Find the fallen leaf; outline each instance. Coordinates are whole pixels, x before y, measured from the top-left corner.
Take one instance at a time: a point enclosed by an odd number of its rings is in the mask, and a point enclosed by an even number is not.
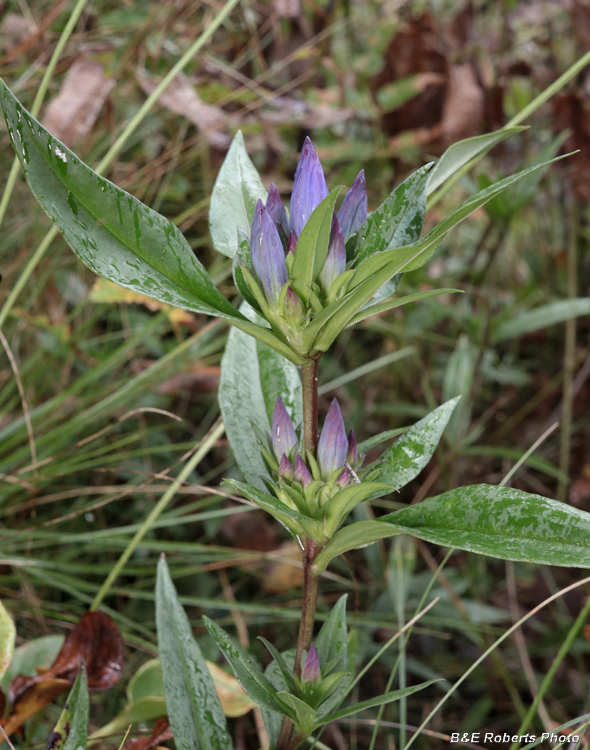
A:
[[[115,80],[107,77],[101,64],[93,61],[82,59],[77,61],[71,66],[58,94],[50,103],[42,122],[50,133],[70,147],[91,130],[110,91],[115,86]]]
[[[227,516],[220,530],[222,535],[232,542],[237,549],[260,552],[268,552],[276,548],[278,540],[275,526],[268,521],[268,516],[261,511],[256,510],[251,513]]]
[[[200,392],[212,392],[217,390],[219,385],[220,371],[220,366],[206,366],[196,363],[191,366],[190,370],[181,372],[160,384],[157,389],[158,393],[166,395],[176,395],[182,391],[187,389],[196,390]]]
[[[123,645],[122,638],[113,620],[103,612],[87,612],[67,636],[55,660],[50,668],[34,676],[17,674],[11,682],[8,694],[12,708],[12,712],[5,725],[6,734],[10,734],[20,727],[28,718],[36,713],[62,693],[70,689],[74,683],[81,663],[85,662],[88,678],[88,688],[92,690],[106,690],[115,685],[121,675]]]
[[[97,278],[90,292],[90,300],[96,303],[114,304],[118,303],[143,305],[152,312],[161,311],[165,312],[174,326],[184,325],[193,330],[197,330],[198,326],[195,316],[189,312],[172,306],[120,286],[103,278]]]
[[[236,718],[244,715],[257,706],[244,691],[235,677],[227,673],[221,668],[210,661],[206,661],[207,666],[213,678],[217,693],[225,715],[231,718]]]
[[[139,738],[133,738],[126,741],[123,746],[123,750],[152,750],[155,748],[160,747],[160,743],[173,739],[173,736],[168,719],[163,717],[156,720],[156,722],[151,737]]]
[[[158,103],[167,108],[172,112],[188,118],[203,134],[211,146],[223,151],[228,150],[231,138],[225,131],[226,114],[220,108],[202,101],[186,76],[179,74],[168,86],[160,96]],[[151,94],[155,89],[157,84],[143,74],[139,74],[138,79],[141,86],[147,94]]]

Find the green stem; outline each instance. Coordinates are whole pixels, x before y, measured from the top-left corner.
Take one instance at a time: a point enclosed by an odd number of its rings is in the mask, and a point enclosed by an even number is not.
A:
[[[171,82],[186,66],[190,61],[201,49],[217,29],[224,21],[240,0],[229,0],[213,21],[196,41],[178,61],[158,85],[130,121],[121,135],[109,150],[95,170],[99,175],[109,166],[164,91]],[[22,274],[0,312],[0,328],[2,327],[24,285],[43,256],[57,232],[55,225],[48,232]]]
[[[318,552],[318,546],[311,538],[304,541],[305,549],[303,558],[304,584],[302,612],[295,659],[294,671],[297,676],[301,677],[301,658],[304,650],[308,650],[311,644],[315,620],[319,585],[319,578],[312,573],[313,563]],[[318,438],[318,381],[319,359],[311,359],[301,367],[304,426],[304,435],[303,440],[305,448],[315,454]],[[288,750],[298,745],[292,745],[291,739],[293,732],[293,722],[285,716],[277,743],[276,750]]]
[[[224,424],[220,421],[210,432],[203,441],[198,449],[188,461],[178,476],[166,491],[147,517],[111,571],[101,587],[91,605],[91,610],[96,610],[100,605],[110,590],[114,582],[141,541],[152,525],[166,508],[178,490],[200,462],[204,458],[224,432]]]

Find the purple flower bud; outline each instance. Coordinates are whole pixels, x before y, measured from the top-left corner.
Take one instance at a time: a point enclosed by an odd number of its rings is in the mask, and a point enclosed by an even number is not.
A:
[[[340,488],[344,488],[350,484],[350,473],[346,467],[338,477],[336,483]]]
[[[284,251],[278,231],[268,211],[263,206],[259,200],[254,213],[252,226],[250,258],[253,273],[260,284],[268,301],[272,304],[277,302],[282,288],[288,279]]]
[[[290,481],[293,481],[294,476],[293,469],[292,465],[285,453],[283,453],[280,461],[278,473],[280,478]]]
[[[345,197],[338,214],[339,219],[345,241],[360,228],[367,218],[367,201],[364,170],[361,170],[358,175],[352,186]]]
[[[291,228],[297,239],[314,210],[328,194],[328,190],[320,162],[311,140],[306,137],[295,175],[291,201]]]
[[[328,252],[324,266],[321,270],[319,276],[320,283],[326,292],[329,291],[330,287],[334,280],[346,270],[346,253],[344,237],[337,217],[333,212]]]
[[[319,657],[315,645],[312,645],[309,650],[306,656],[302,672],[302,683],[313,683],[318,684],[321,680],[321,673]]]
[[[327,481],[335,470],[344,466],[348,449],[348,444],[344,424],[339,405],[336,399],[333,399],[323,426],[318,445],[318,462],[323,481]]]
[[[299,454],[296,456],[295,463],[294,478],[296,482],[300,483],[304,489],[314,480],[308,468]]]
[[[357,450],[357,446],[355,436],[353,430],[350,430],[348,437],[348,449],[346,458],[347,462],[351,464],[357,461],[358,457]]]
[[[291,419],[281,398],[279,397],[276,402],[272,423],[272,438],[273,448],[278,461],[285,454],[288,456],[297,443],[297,437]]]
[[[279,193],[275,185],[271,183],[266,204],[266,209],[279,231],[279,235],[284,234],[285,242],[289,235],[289,223],[286,211],[284,207]]]

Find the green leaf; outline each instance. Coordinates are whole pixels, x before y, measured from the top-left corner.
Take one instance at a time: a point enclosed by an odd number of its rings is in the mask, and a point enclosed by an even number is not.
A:
[[[394,299],[390,299],[380,303],[363,308],[359,313],[352,318],[348,325],[351,326],[373,315],[426,298],[452,293],[463,293],[464,290],[449,288],[429,290],[408,295]]]
[[[510,318],[501,323],[492,334],[492,339],[494,343],[518,337],[527,333],[561,323],[569,319],[584,315],[590,314],[590,297],[563,300],[543,305]]]
[[[347,595],[343,595],[339,599],[321,628],[315,643],[319,658],[321,668],[325,669],[327,663],[334,662],[333,668],[335,672],[349,672],[348,655],[348,632],[346,618]],[[325,715],[336,708],[342,701],[346,695],[353,676],[348,674],[343,680],[335,691],[319,708],[317,713],[318,717]]]
[[[294,676],[289,669],[280,653],[267,639],[261,636],[257,636],[261,640],[275,661],[280,672],[287,687],[291,692],[295,692],[297,688],[294,680]]]
[[[87,735],[89,711],[89,700],[85,665],[82,663],[77,677],[58,721],[44,750],[85,750],[87,743]]]
[[[474,351],[466,334],[461,334],[454,349],[448,360],[443,379],[443,398],[449,400],[454,397],[465,396],[450,418],[447,429],[446,437],[450,446],[454,446],[460,444],[466,436],[471,417],[471,401],[469,397],[474,377],[476,364]]]
[[[390,492],[391,488],[388,484],[375,482],[363,482],[353,484],[340,491],[327,501],[324,507],[325,511],[325,520],[324,522],[325,532],[328,537],[333,535],[356,505],[367,500],[379,497]]]
[[[37,675],[36,668],[49,668],[55,660],[64,642],[64,635],[50,635],[36,638],[16,648],[11,662],[1,682],[1,688],[7,693],[10,683],[16,674],[23,674],[29,676]]]
[[[431,680],[412,687],[386,693],[380,696],[362,702],[353,706],[347,707],[324,717],[314,725],[314,729],[319,727],[332,721],[337,721],[364,710],[395,701],[424,689],[439,680]]]
[[[459,399],[455,398],[442,405],[414,425],[397,441],[385,451],[373,468],[379,469],[375,480],[389,485],[393,490],[398,490],[410,482],[423,470],[430,460],[439,442],[443,432]]]
[[[503,129],[491,133],[462,140],[450,146],[439,159],[430,173],[427,188],[427,195],[431,194],[460,169],[474,159],[483,155],[496,145],[512,135],[527,129],[523,126]]]
[[[275,497],[243,483],[229,479],[224,481],[224,485],[234,487],[243,495],[274,517],[296,536],[305,533],[318,541],[323,541],[323,524],[285,505]]]
[[[269,430],[276,399],[280,394],[296,425],[303,420],[302,407],[301,382],[299,372],[294,365],[263,344],[254,340],[242,331],[233,328],[230,332],[221,364],[221,373],[219,389],[219,401],[226,431],[234,456],[242,473],[249,483],[262,490],[265,486],[260,477],[269,477],[262,459],[258,445],[252,433],[251,424],[255,425],[263,432]],[[249,318],[256,322],[256,315],[244,302],[240,309]]]
[[[590,567],[590,514],[557,501],[509,488],[486,485],[474,485],[456,489],[378,519],[378,523],[390,523],[401,532],[441,545],[475,552],[507,560],[532,562],[542,564],[586,568]]]
[[[277,691],[246,652],[220,627],[207,617],[203,616],[204,623],[209,633],[229,663],[235,675],[245,692],[256,702],[260,705],[284,715],[294,718],[293,712],[285,707],[277,698]]]
[[[304,227],[297,241],[297,247],[291,270],[291,286],[302,300],[308,300],[312,283],[317,277],[324,265],[328,250],[333,211],[338,196],[341,188],[337,187],[314,210]]]
[[[285,691],[283,691],[276,694],[282,703],[286,704],[292,712],[294,716],[294,721],[298,734],[302,739],[310,735],[314,725],[314,720],[316,713],[314,709],[297,697]]]
[[[283,719],[282,715],[263,706],[261,710],[265,726],[269,735],[270,746],[270,750],[274,750],[278,740]],[[288,689],[278,665],[274,659],[267,667],[264,672],[265,677],[269,680],[277,692],[286,690]],[[281,655],[288,669],[294,669],[295,649],[291,649],[281,653]]]
[[[433,164],[427,164],[416,171],[393,190],[383,204],[370,214],[365,222],[356,233],[355,249],[354,253],[358,263],[371,255],[393,247],[405,246],[417,240],[422,229],[426,205],[426,186],[428,179],[428,172]]]
[[[251,233],[251,226],[255,207],[258,199],[266,202],[267,192],[246,150],[242,133],[237,131],[216,179],[211,196],[209,219],[210,233],[214,248],[220,253],[233,258],[237,252],[239,239],[239,231],[243,232],[249,237]]]
[[[13,659],[16,635],[16,629],[13,621],[0,600],[0,681],[2,680],[8,669]]]
[[[4,83],[0,81],[0,100],[12,142],[32,192],[77,256],[95,273],[124,287],[172,305],[194,312],[223,317],[297,364],[305,361],[269,330],[256,325],[245,319],[217,289],[181,233],[171,222],[92,170],[59,141],[51,136],[19,103]]]
[[[158,564],[156,591],[156,618],[159,650],[168,715],[178,750],[227,750],[233,746],[222,707],[216,692],[214,682],[201,652],[193,636],[188,618],[178,599],[163,555]]]
[[[373,543],[377,540],[393,536],[399,533],[396,529],[386,527],[377,521],[368,520],[351,524],[339,530],[315,558],[313,566],[314,574],[318,575],[324,571],[332,559],[353,549],[359,549]]]
[[[364,453],[383,442],[406,432],[410,428],[406,427],[402,427],[382,432],[364,441],[357,445],[357,451],[359,455]]]
[[[2,81],[0,85],[1,102],[10,137],[32,192],[48,215],[57,225],[65,240],[84,263],[96,273],[125,287],[176,306],[212,315],[223,313],[233,317],[237,312],[216,288],[181,233],[171,222],[93,171],[60,142],[54,138],[25,110]]]

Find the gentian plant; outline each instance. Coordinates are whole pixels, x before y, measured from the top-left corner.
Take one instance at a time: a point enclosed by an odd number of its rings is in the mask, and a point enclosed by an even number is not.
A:
[[[418,475],[432,456],[458,399],[445,403],[410,428],[368,466],[362,454],[392,436],[388,432],[357,446],[354,434],[346,430],[338,402],[334,399],[318,430],[318,369],[322,356],[343,330],[375,314],[425,297],[458,290],[443,289],[402,296],[395,295],[400,275],[424,265],[450,229],[512,184],[551,163],[536,164],[473,195],[422,237],[427,196],[471,159],[519,129],[512,128],[452,147],[435,165],[425,165],[396,187],[381,206],[368,214],[363,170],[336,207],[342,188],[329,191],[318,156],[309,138],[305,141],[295,175],[289,213],[274,185],[266,190],[237,133],[215,183],[210,208],[211,237],[216,250],[232,259],[235,284],[244,301],[238,309],[220,293],[178,229],[171,222],[93,171],[42,127],[2,84],[0,97],[11,140],[31,189],[76,255],[94,272],[129,289],[191,311],[224,318],[233,325],[223,360],[219,398],[226,432],[245,481],[228,480],[227,484],[278,520],[300,545],[304,575],[303,607],[296,648],[281,654],[265,640],[272,662],[264,674],[248,652],[211,620],[205,619],[207,629],[231,665],[244,690],[261,706],[272,748],[295,750],[321,726],[360,710],[402,698],[430,683],[391,692],[357,705],[342,707],[353,680],[347,653],[346,596],[338,602],[316,634],[315,619],[320,577],[335,556],[388,537],[406,533],[427,541],[506,559],[590,568],[590,515],[561,503],[505,487],[478,485],[459,488],[373,520],[351,522],[350,514],[358,504],[399,490]],[[170,721],[180,750],[232,748],[232,741],[206,665],[175,592],[164,559],[159,564],[156,594],[159,645]]]

